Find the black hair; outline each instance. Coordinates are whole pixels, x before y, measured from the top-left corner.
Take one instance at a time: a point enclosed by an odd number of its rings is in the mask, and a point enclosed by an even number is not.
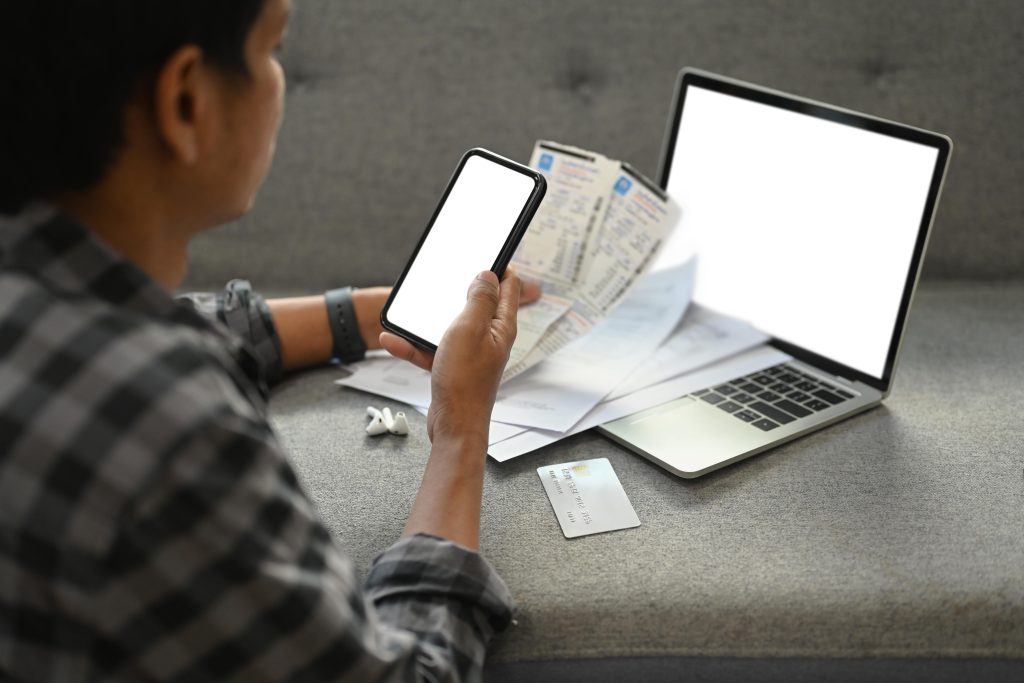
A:
[[[0,214],[14,214],[28,202],[60,192],[88,189],[101,179],[123,144],[123,110],[175,51],[186,45],[197,44],[211,64],[246,76],[245,41],[267,0],[0,0]]]

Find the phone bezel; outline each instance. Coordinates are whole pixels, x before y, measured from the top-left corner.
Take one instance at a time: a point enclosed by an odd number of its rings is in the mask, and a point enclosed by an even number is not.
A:
[[[540,172],[482,148],[473,148],[464,153],[450,179],[429,221],[381,311],[380,321],[383,328],[429,351],[437,351],[437,346],[414,333],[388,320],[387,314],[415,260],[467,162],[472,156],[478,156],[529,177],[534,181],[534,186],[500,251],[490,268],[500,279],[527,229],[546,192],[547,182]]]

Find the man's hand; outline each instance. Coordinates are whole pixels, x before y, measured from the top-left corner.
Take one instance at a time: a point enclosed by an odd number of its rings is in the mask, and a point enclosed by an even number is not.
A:
[[[432,400],[428,415],[428,434],[432,441],[439,435],[463,438],[468,436],[480,438],[485,443],[492,409],[499,381],[517,332],[516,315],[522,296],[523,284],[510,268],[499,285],[497,277],[489,271],[481,273],[470,285],[465,308],[448,329],[441,341],[436,355],[416,347],[406,340],[386,332],[380,335],[381,345],[391,354],[430,371],[432,375]],[[533,282],[528,294],[533,301],[540,297],[540,287]]]
[[[380,336],[383,331],[380,321],[380,313],[391,292],[392,287],[373,287],[369,288],[356,289],[353,294],[353,303],[362,337],[368,349],[381,349]],[[542,292],[538,283],[531,281],[522,281],[520,300],[521,305],[529,304],[539,299]]]
[[[489,271],[479,274],[469,286],[466,306],[443,336],[436,354],[424,352],[400,337],[384,332],[380,339],[382,346],[392,354],[432,372],[432,399],[427,418],[427,427],[432,446],[423,480],[404,530],[405,535],[424,533],[447,538],[472,549],[478,547],[480,511],[490,417],[499,382],[517,332],[516,316],[522,288],[519,278],[509,269],[500,284],[495,274]],[[539,296],[539,287],[532,294]]]

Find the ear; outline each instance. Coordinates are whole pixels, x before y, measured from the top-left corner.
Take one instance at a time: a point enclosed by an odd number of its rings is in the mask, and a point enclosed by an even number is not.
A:
[[[154,92],[154,114],[157,133],[169,152],[180,161],[191,166],[199,160],[202,136],[212,102],[201,49],[194,45],[187,45],[177,50],[164,63],[156,77]]]

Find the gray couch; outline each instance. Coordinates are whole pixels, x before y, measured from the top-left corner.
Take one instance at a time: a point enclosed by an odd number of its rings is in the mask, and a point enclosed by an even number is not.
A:
[[[488,464],[481,547],[506,579],[519,603],[518,624],[495,644],[487,669],[490,680],[705,680],[1021,679],[1024,675],[1024,149],[1024,87],[1024,4],[1015,0],[697,1],[301,0],[285,56],[289,79],[288,110],[274,167],[253,212],[235,224],[196,241],[188,289],[217,287],[230,277],[245,276],[266,293],[311,292],[342,284],[388,284],[395,279],[461,152],[480,145],[524,161],[537,137],[593,148],[655,174],[673,80],[680,66],[692,65],[949,134],[956,144],[894,388],[883,407],[696,481],[682,481],[589,432],[505,464]],[[327,367],[286,379],[273,398],[274,421],[324,519],[362,569],[399,534],[427,455],[428,443],[418,414],[409,438],[373,440],[362,434],[364,407],[381,399],[331,385],[342,370]],[[637,530],[564,540],[537,479],[537,466],[587,457],[609,457],[643,523]]]

